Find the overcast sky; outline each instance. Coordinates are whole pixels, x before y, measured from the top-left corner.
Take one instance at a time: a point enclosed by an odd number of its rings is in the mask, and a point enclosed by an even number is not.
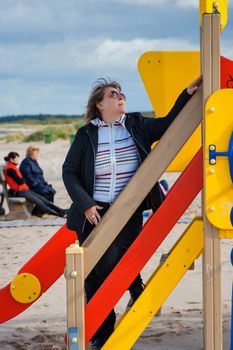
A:
[[[51,113],[79,114],[84,112],[87,99],[92,84],[98,77],[109,77],[120,82],[127,97],[127,110],[132,111],[140,111],[153,110],[147,96],[137,69],[137,60],[143,52],[155,50],[199,50],[199,0],[193,0],[15,0],[0,0],[0,7],[0,115]],[[228,24],[222,36],[222,53],[233,60],[233,0],[229,0],[229,7]]]

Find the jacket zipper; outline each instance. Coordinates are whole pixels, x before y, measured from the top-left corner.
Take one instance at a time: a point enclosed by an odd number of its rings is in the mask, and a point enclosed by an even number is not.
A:
[[[82,228],[81,232],[84,233],[84,230],[87,219],[85,218]]]
[[[114,125],[110,125],[110,147],[111,153],[112,171],[112,184],[110,194],[109,202],[112,202],[113,200],[115,188],[116,172],[115,152],[114,145]]]

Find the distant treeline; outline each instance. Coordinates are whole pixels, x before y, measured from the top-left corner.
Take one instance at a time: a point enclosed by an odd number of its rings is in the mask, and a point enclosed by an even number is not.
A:
[[[84,118],[84,115],[69,115],[57,114],[59,115],[53,114],[37,114],[35,115],[18,115],[4,116],[0,117],[0,123],[13,123],[22,122],[26,124],[35,124],[39,122],[42,124],[59,124],[62,122],[67,123],[71,123]],[[151,117],[155,116],[153,111],[151,112],[143,112],[143,115]]]
[[[4,116],[0,117],[0,123],[7,123],[14,122],[12,123],[22,122],[35,123],[39,121],[39,122],[47,124],[48,123],[60,123],[62,119],[62,121],[72,122],[73,121],[84,118],[84,115],[64,115],[60,114],[58,115],[52,114],[54,115],[48,114],[38,114],[34,115],[18,115]]]

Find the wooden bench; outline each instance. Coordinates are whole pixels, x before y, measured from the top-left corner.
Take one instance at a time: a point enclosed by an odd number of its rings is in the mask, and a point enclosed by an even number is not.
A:
[[[5,180],[4,170],[4,166],[0,166],[0,185],[2,186],[1,199],[2,207],[5,203],[9,211],[7,214],[3,215],[0,216],[0,220],[15,220],[19,219],[23,220],[27,219],[31,217],[31,211],[33,207],[33,205],[24,198],[22,197],[9,197],[8,194],[7,188],[7,184]]]

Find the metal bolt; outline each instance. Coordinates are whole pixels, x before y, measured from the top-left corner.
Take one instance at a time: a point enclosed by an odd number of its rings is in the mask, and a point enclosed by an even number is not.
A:
[[[76,278],[78,274],[77,275],[77,271],[72,271],[71,274],[71,278]]]
[[[215,108],[214,107],[210,107],[208,111],[211,113],[215,112]]]
[[[212,207],[209,207],[209,211],[211,212],[215,211],[215,207],[214,206],[210,206]]]
[[[215,172],[215,170],[214,169],[210,169],[209,172],[209,174],[214,174]]]
[[[214,165],[215,163],[216,165],[216,160],[214,159],[210,159],[210,164]]]
[[[217,9],[218,9],[219,5],[219,2],[215,1],[213,4],[213,7]]]
[[[210,145],[209,148],[209,150],[214,151],[216,149],[215,145]]]
[[[72,338],[72,343],[77,343],[78,341],[79,340],[75,337]]]

